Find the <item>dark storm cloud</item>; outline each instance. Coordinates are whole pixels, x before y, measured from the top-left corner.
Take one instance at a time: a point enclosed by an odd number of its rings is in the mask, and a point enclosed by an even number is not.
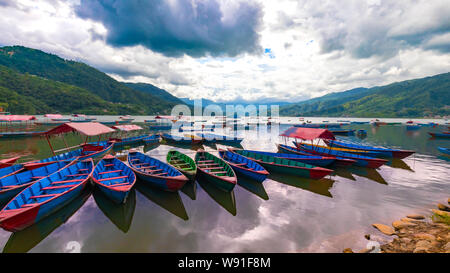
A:
[[[233,9],[231,16],[225,16],[217,0],[203,1],[195,1],[179,0],[170,2],[159,0],[150,1],[134,0],[81,0],[79,5],[75,7],[76,14],[81,18],[90,19],[101,22],[107,29],[106,43],[116,47],[142,45],[154,51],[159,52],[167,56],[176,57],[185,54],[195,57],[199,57],[207,55],[217,56],[222,55],[235,56],[241,53],[260,53],[262,50],[259,44],[259,36],[258,32],[262,23],[262,9],[258,4],[245,2],[234,3],[238,6]]]

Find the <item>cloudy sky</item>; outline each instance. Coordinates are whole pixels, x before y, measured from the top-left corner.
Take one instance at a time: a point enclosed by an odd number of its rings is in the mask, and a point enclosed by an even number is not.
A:
[[[155,0],[151,1],[137,0],[0,0],[0,45],[21,45],[39,49],[70,59],[81,61],[93,66],[119,80],[152,83],[180,97],[205,98],[221,101],[239,99],[297,101],[358,87],[370,87],[398,81],[434,75],[450,71],[450,6],[446,0],[423,1],[419,0],[363,0],[359,1],[267,0]]]

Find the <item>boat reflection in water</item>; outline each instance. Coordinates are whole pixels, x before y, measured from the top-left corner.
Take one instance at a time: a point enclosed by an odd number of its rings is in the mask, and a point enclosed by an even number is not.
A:
[[[136,189],[151,201],[155,203],[169,212],[175,215],[184,220],[188,220],[189,218],[181,198],[178,192],[172,192],[164,191],[145,184],[147,183],[138,179],[137,178]]]
[[[411,169],[409,165],[401,159],[395,158],[390,158],[388,162],[385,164],[391,167],[396,168],[407,170],[411,172],[416,172],[412,169]]]
[[[102,193],[97,187],[93,192],[93,196],[95,201],[97,205],[107,218],[118,228],[125,233],[127,233],[131,225],[136,205],[136,193],[134,189],[131,190],[127,198],[126,202],[122,204],[118,204],[114,202],[109,198]]]
[[[368,168],[356,166],[352,166],[348,168],[351,172],[358,176],[363,177],[381,184],[388,185],[387,181],[385,180],[377,170],[372,168]]]
[[[229,192],[225,192],[225,191],[218,188],[206,180],[199,177],[197,181],[200,185],[210,197],[226,210],[231,214],[234,216],[236,215],[236,204],[234,192],[233,190]]]
[[[197,186],[196,182],[192,180],[189,180],[181,189],[181,191],[193,200],[196,200],[196,196]]]
[[[160,145],[159,141],[158,143],[150,144],[145,145],[143,149],[144,154],[145,153],[154,149],[158,148]]]
[[[247,178],[245,178],[241,176],[242,177],[238,177],[237,184],[252,193],[256,195],[264,200],[269,200],[269,197],[263,185],[263,183],[260,183],[254,180]]]
[[[3,253],[23,253],[27,252],[33,248],[69,219],[81,208],[91,195],[92,187],[90,185],[84,189],[80,195],[68,204],[59,210],[43,219],[37,223],[25,229],[18,232],[12,233],[3,250]]]
[[[333,197],[329,190],[333,186],[334,180],[328,178],[324,178],[317,180],[307,178],[303,178],[298,176],[284,174],[274,173],[269,174],[268,178],[277,182],[291,186],[299,188],[315,193],[332,198]]]
[[[348,179],[354,181],[356,181],[356,179],[350,171],[346,168],[337,167],[332,174],[332,176],[336,175],[337,176]]]

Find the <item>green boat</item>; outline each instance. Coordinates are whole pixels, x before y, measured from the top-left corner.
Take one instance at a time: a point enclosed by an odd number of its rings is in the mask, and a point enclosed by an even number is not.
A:
[[[167,155],[166,159],[168,163],[177,169],[181,172],[192,181],[195,180],[195,176],[197,171],[197,167],[195,162],[193,159],[186,155],[178,151],[174,150],[170,150]]]
[[[198,170],[197,175],[207,181],[219,188],[227,192],[232,191],[235,186],[237,182],[237,178],[235,173],[233,169],[222,159],[211,154],[203,150],[200,150],[196,152],[195,161],[197,165]]]
[[[281,173],[296,175],[308,178],[316,179],[320,179],[332,173],[333,170],[328,169],[311,165],[297,161],[290,160],[283,158],[276,157],[261,153],[256,153],[249,151],[245,150],[229,149],[231,151],[252,159],[262,165],[266,170]]]

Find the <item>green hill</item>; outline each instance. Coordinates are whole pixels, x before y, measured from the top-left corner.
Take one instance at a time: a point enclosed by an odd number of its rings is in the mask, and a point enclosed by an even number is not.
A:
[[[360,88],[338,93],[334,93],[318,98],[286,106],[280,108],[280,114],[286,116],[324,116],[371,117],[417,117],[434,116],[438,115],[443,116],[450,114],[450,73],[443,73],[435,76],[412,80],[394,83],[384,86],[369,88]]]
[[[126,105],[108,102],[86,90],[82,88],[28,74],[22,74],[15,71],[4,66],[0,65],[0,107],[16,114],[38,114],[59,112],[62,113],[68,113],[79,112],[89,114],[120,114],[134,112],[132,108]]]
[[[123,82],[126,86],[133,89],[151,94],[154,96],[157,96],[169,102],[175,103],[178,104],[185,104],[182,100],[170,94],[170,93],[163,89],[161,89],[151,84],[143,83],[135,83]]]
[[[105,101],[111,102],[117,104],[123,104],[128,109],[133,109],[125,113],[121,112],[120,114],[145,114],[170,113],[171,108],[176,104],[151,93],[132,89],[122,83],[117,81],[100,71],[83,63],[63,59],[55,55],[46,53],[42,51],[19,46],[13,46],[0,48],[0,65],[8,67],[21,73],[27,73],[81,88],[101,98]],[[44,90],[34,90],[39,93]],[[19,90],[11,89],[16,92]],[[124,109],[122,106],[118,109]],[[69,110],[70,113],[75,110]]]

